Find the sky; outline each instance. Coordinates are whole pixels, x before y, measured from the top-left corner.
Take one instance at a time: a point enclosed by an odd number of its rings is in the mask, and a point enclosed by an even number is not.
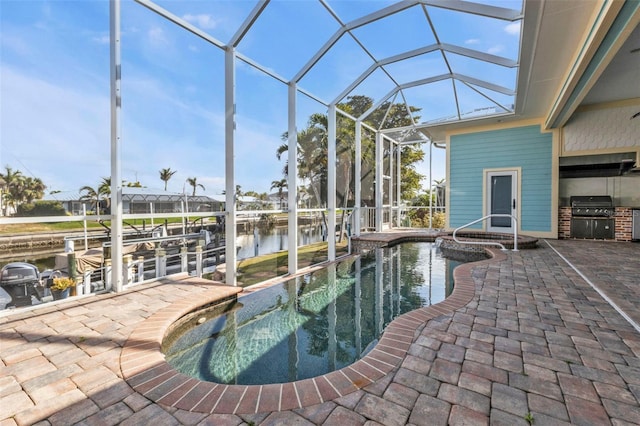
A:
[[[0,165],[43,180],[48,191],[77,191],[83,186],[97,187],[103,178],[110,175],[109,1],[105,0],[0,0]],[[186,180],[194,177],[206,189],[198,188],[198,194],[213,196],[223,193],[225,178],[224,139],[224,54],[221,49],[188,32],[131,0],[121,1],[122,76],[121,151],[122,179],[154,189],[164,188],[158,172],[166,167],[176,172],[167,185],[174,192],[192,191]],[[239,60],[236,71],[236,129],[235,166],[236,179],[243,191],[271,192],[271,182],[281,179],[284,160],[276,160],[276,151],[287,128],[287,86]],[[332,102],[373,63],[372,57],[378,60],[437,42],[419,6],[352,31],[361,43],[346,35],[299,81],[299,86],[325,103]],[[339,28],[339,24],[318,1],[310,0],[291,0],[270,2],[237,48],[237,52],[287,80],[291,80]],[[455,44],[482,52],[517,59],[519,24],[459,14],[444,9],[428,8],[441,42]],[[157,4],[225,44],[232,38],[256,4],[254,0],[226,1],[198,1],[156,0]],[[348,94],[369,96],[377,101],[395,87],[392,78],[400,84],[447,72],[441,54],[430,53],[388,66],[386,73],[379,69]],[[419,107],[420,121],[438,120],[456,114],[452,83],[439,82],[424,89],[416,87],[403,91],[408,104]],[[517,71],[452,54],[448,59],[455,72],[513,88]],[[457,83],[455,89],[464,113],[488,106],[488,97],[502,106],[513,102],[514,97]],[[380,0],[327,0],[328,5],[344,24],[396,2]],[[326,106],[300,93],[297,104],[297,129],[302,130],[312,112],[326,113]],[[432,178],[445,178],[445,150],[434,149]],[[489,1],[490,4],[520,9],[521,1]],[[429,177],[428,144],[424,144],[427,155],[417,171]]]

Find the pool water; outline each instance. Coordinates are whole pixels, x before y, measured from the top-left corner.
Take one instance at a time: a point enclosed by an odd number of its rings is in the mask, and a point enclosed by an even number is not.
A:
[[[449,260],[441,256],[433,243],[402,243],[389,248],[379,249],[247,295],[230,302],[199,312],[177,325],[164,341],[163,349],[168,363],[180,372],[198,379],[220,383],[251,385],[289,382],[314,377],[346,367],[364,356],[374,347],[386,326],[397,316],[415,309],[439,302],[451,293],[453,286],[452,270],[461,262]]]

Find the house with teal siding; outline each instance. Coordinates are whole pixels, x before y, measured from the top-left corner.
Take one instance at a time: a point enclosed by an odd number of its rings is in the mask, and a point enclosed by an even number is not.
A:
[[[513,215],[520,231],[533,235],[551,237],[556,233],[554,217],[557,207],[556,185],[557,179],[557,151],[554,147],[554,132],[542,132],[540,124],[526,126],[451,134],[448,141],[448,182],[450,187],[448,204],[449,208],[449,226],[455,228],[491,214]],[[512,232],[513,221],[507,217],[493,217],[469,227],[496,232]]]
[[[580,3],[573,6],[585,7],[580,36],[571,44],[560,36],[559,27],[528,35],[547,49],[535,49],[535,60],[519,73],[531,72],[528,80],[519,78],[518,93],[526,92],[526,102],[515,107],[516,115],[472,120],[454,125],[430,128],[428,135],[437,143],[447,147],[447,207],[446,228],[452,230],[483,218],[468,227],[477,230],[512,233],[515,225],[517,232],[541,238],[576,238],[570,202],[573,197],[607,196],[611,198],[614,208],[607,215],[607,239],[629,241],[640,236],[633,237],[631,215],[640,212],[640,27],[640,2],[622,2]],[[556,55],[550,55],[551,37],[555,37]],[[579,19],[574,8],[571,18],[576,26]],[[557,54],[563,48],[566,55]]]

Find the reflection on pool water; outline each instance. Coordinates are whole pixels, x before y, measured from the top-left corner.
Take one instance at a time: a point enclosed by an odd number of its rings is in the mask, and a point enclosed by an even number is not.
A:
[[[385,327],[396,317],[412,310],[442,301],[451,292],[453,284],[452,270],[460,263],[443,258],[433,243],[402,243],[389,248],[380,249],[241,297],[237,300],[199,312],[175,327],[165,340],[163,350],[169,363],[180,372],[202,380],[220,383],[252,385],[288,382],[313,377],[346,367],[362,357],[375,346]]]

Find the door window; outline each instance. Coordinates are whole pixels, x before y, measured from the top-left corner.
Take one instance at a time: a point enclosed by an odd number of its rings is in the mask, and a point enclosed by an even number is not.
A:
[[[488,192],[488,214],[493,214],[516,215],[517,197],[517,171],[505,171],[503,172],[489,172],[487,176]],[[503,217],[499,216],[489,218],[487,230],[497,232],[510,232],[513,230],[511,217]]]

